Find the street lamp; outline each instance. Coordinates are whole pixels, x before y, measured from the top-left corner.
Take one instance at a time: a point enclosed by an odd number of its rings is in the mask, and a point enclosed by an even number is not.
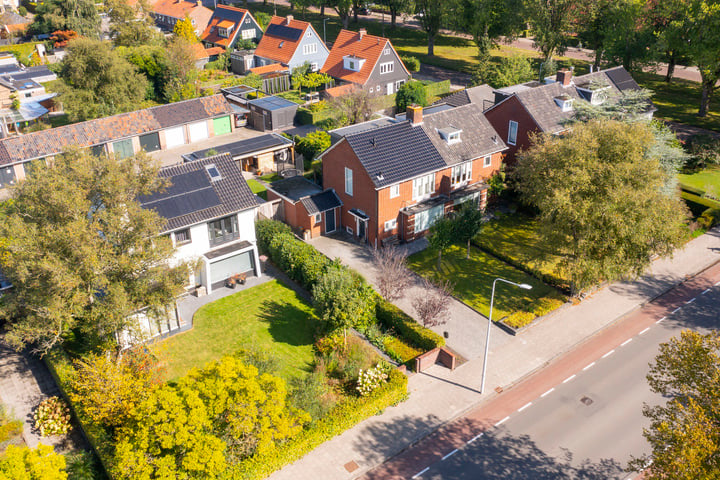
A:
[[[323,41],[326,45],[326,21],[327,21],[329,17],[325,17],[324,19],[323,17]]]
[[[489,349],[492,317],[494,297],[496,282],[499,281],[524,289],[528,290],[532,289],[532,286],[524,283],[520,284],[501,278],[496,278],[493,282],[491,297],[490,310],[488,320],[488,324],[484,357],[480,394],[484,392],[485,381]]]

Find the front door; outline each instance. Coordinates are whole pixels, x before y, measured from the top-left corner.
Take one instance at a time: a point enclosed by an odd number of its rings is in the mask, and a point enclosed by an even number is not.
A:
[[[358,222],[358,229],[357,227],[358,236],[361,240],[365,240],[366,230],[366,223],[363,219],[358,219],[357,224]]]
[[[394,83],[390,82],[391,83],[387,83],[387,90],[386,94],[389,95],[393,94],[394,92]]]
[[[326,211],[325,214],[325,233],[330,233],[336,230],[335,222],[335,209],[331,209],[333,210]]]

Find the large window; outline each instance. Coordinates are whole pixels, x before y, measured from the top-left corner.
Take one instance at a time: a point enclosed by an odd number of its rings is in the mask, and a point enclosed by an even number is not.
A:
[[[308,55],[317,53],[317,43],[309,43],[311,44],[307,44],[303,45],[303,53],[304,55]]]
[[[384,229],[386,232],[395,229],[397,226],[397,220],[395,219],[391,219],[393,220],[386,221],[384,224]]]
[[[350,169],[346,167],[345,170],[345,193],[350,196],[353,196],[353,171]]]
[[[253,29],[246,29],[241,32],[242,39],[251,39],[255,38],[255,30]]]
[[[185,229],[174,232],[175,241],[175,245],[177,246],[186,244],[191,243],[191,237],[189,228]]]
[[[16,183],[16,179],[13,165],[0,168],[0,188],[5,188]]]
[[[394,71],[394,62],[386,62],[380,64],[380,74],[391,73]]]
[[[419,200],[428,196],[435,191],[435,175],[434,173],[427,175],[417,178],[413,180],[413,200]]]
[[[457,165],[452,168],[451,177],[451,184],[454,186],[465,183],[469,182],[472,176],[472,162],[467,162]]]
[[[237,217],[234,215],[213,221],[208,223],[209,240],[211,246],[222,244],[236,239],[239,237]]]
[[[516,145],[517,138],[518,124],[517,122],[511,120],[509,123],[508,136],[508,144],[512,145]]]
[[[488,155],[484,157],[484,161],[483,166],[486,167],[490,167],[492,164],[492,156],[490,155]]]
[[[139,136],[141,148],[147,152],[151,152],[155,151],[160,150],[160,145],[159,136],[157,132]]]
[[[444,216],[444,205],[438,205],[426,211],[417,213],[414,217],[414,232],[417,233],[424,231],[430,228],[436,221]]]

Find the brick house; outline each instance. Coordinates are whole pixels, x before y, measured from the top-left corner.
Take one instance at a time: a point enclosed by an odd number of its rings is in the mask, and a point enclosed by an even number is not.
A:
[[[317,185],[301,176],[297,176],[284,179],[271,183],[267,191],[268,202],[279,198],[282,202],[282,218],[307,240],[322,235],[332,233],[339,229],[338,222],[342,203],[335,191],[331,189],[323,190]]]
[[[189,18],[193,26],[195,34],[198,35],[205,30],[213,14],[213,11],[203,6],[201,0],[159,0],[152,3],[152,14],[156,24],[160,28],[165,31],[172,31],[176,23],[185,19]]]
[[[411,75],[388,39],[367,34],[366,29],[362,28],[357,32],[341,30],[326,61],[320,70],[338,81],[338,86],[327,90],[328,95],[333,96],[333,90],[347,90],[349,85],[358,86],[369,93],[379,95],[389,95],[395,93],[399,87],[410,79]]]
[[[472,103],[461,107],[444,109],[425,116],[421,107],[409,107],[406,121],[383,122],[374,128],[368,127],[350,132],[321,154],[324,188],[334,190],[342,202],[340,224],[344,230],[360,240],[378,246],[399,241],[411,241],[425,234],[432,222],[453,210],[456,205],[472,200],[478,203],[479,208],[485,208],[488,185],[485,181],[500,168],[506,145],[483,115],[481,107]]]
[[[572,71],[565,69],[559,71],[555,79],[546,79],[546,83],[534,81],[495,90],[495,105],[485,110],[485,116],[509,147],[505,160],[510,164],[514,164],[516,152],[529,146],[531,135],[540,132],[555,134],[560,134],[570,128],[568,122],[573,117],[573,102],[585,101],[595,104],[600,104],[608,98],[619,95],[626,90],[636,90],[640,88],[623,66],[574,77]],[[655,109],[651,104],[646,114],[651,118]]]
[[[239,40],[250,40],[257,43],[264,34],[260,26],[248,10],[231,6],[217,5],[217,6],[208,22],[206,27],[200,36],[200,40],[206,48],[221,47],[228,51],[233,51],[236,45]]]
[[[325,62],[329,54],[329,50],[310,23],[293,19],[292,14],[284,18],[273,16],[266,30],[255,51],[255,66],[260,67],[273,64],[280,64],[291,70],[306,63],[310,64],[312,71],[318,71]]]

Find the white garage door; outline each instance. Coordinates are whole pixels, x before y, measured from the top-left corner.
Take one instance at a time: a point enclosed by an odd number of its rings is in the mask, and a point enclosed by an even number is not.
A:
[[[185,144],[184,130],[182,126],[178,127],[170,128],[163,131],[165,132],[166,148],[171,148],[179,146]]]
[[[190,140],[191,143],[209,138],[207,124],[204,120],[203,122],[199,122],[188,125],[188,128]]]
[[[248,251],[216,262],[210,264],[210,275],[211,285],[222,282],[229,277],[236,274],[252,271],[254,267],[254,260],[252,251]]]

